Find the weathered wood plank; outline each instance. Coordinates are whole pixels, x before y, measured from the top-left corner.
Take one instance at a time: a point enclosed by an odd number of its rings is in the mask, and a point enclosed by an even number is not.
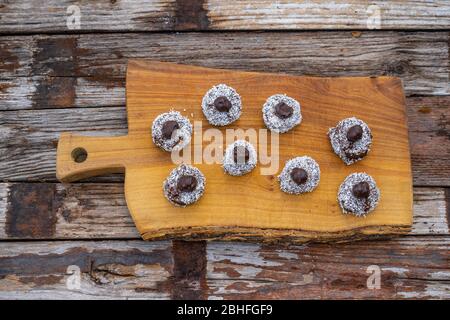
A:
[[[0,132],[1,142],[0,146],[1,180],[56,180],[55,173],[56,150],[59,134],[63,131],[79,132],[88,135],[121,135],[127,132],[125,107],[120,108],[96,108],[89,112],[80,108],[47,110],[17,111],[0,112]]]
[[[175,0],[150,0],[126,1],[104,0],[91,2],[81,1],[38,1],[17,0],[13,1],[0,1],[0,33],[31,33],[56,32],[111,31],[147,31],[170,30],[175,29],[176,5]],[[76,23],[76,16],[79,16],[79,24]]]
[[[291,32],[281,33],[268,32],[264,33],[200,33],[178,34],[96,34],[49,36],[0,37],[0,89],[0,110],[112,106],[123,105],[125,100],[125,76],[126,64],[129,58],[144,58],[212,67],[320,76],[368,76],[391,75],[403,78],[406,95],[439,95],[450,94],[449,79],[449,65],[448,32],[364,32],[356,37],[350,32],[311,32],[299,33]]]
[[[0,112],[0,163],[2,167],[0,174],[0,179],[14,181],[35,180],[55,181],[56,146],[60,132],[66,131],[77,132],[88,135],[119,135],[127,132],[125,107],[84,108],[41,110],[24,110]],[[414,184],[421,186],[450,186],[450,97],[409,97],[407,101],[407,107],[410,137]],[[115,176],[114,181],[123,181]],[[109,181],[111,177],[101,178]]]
[[[443,299],[450,298],[449,237],[406,237],[388,241],[358,242],[347,244],[336,244],[332,245],[318,244],[286,247],[214,242],[207,244],[207,281],[209,298],[240,299],[393,299],[420,298]],[[368,289],[367,284],[369,276],[374,273],[370,268],[380,268],[380,289]]]
[[[448,265],[450,238],[441,236],[429,237],[407,237],[390,240],[329,245],[313,244],[298,246],[264,246],[254,244],[210,242],[205,246],[204,242],[185,243],[179,242],[171,246],[169,242],[115,241],[95,242],[91,241],[25,242],[0,242],[0,299],[76,299],[80,298],[117,299],[144,298],[150,299],[167,298],[251,299],[262,298],[282,299],[321,298],[349,299],[360,298],[381,298],[388,299],[421,298],[448,299],[450,295],[450,276]],[[368,266],[378,266],[381,271],[380,289],[367,289],[367,280],[370,275],[367,271]],[[80,284],[78,288],[71,270],[80,270]]]
[[[446,29],[450,23],[450,7],[447,1],[373,1],[369,3],[363,0],[351,1],[346,0],[330,1],[304,1],[300,2],[259,0],[260,1],[178,0],[126,0],[116,1],[104,0],[92,2],[52,1],[36,4],[36,1],[16,0],[16,1],[0,3],[0,33],[63,32],[126,31],[189,30],[299,30],[362,29]],[[73,19],[68,18],[77,12],[67,8],[72,5],[78,5],[80,16],[80,27],[69,27],[67,21],[73,26]]]
[[[140,237],[129,214],[125,201],[122,183],[77,183],[73,184],[45,183],[1,183],[0,188],[0,239],[126,239],[139,239]],[[450,208],[450,200],[446,198],[446,190],[441,188],[414,188],[414,217],[411,235],[449,235],[449,225],[447,212]]]
[[[97,239],[101,238],[108,239],[114,238],[119,239],[133,238],[140,239],[140,235],[136,229],[127,208],[122,183],[104,183],[74,184],[67,185],[56,183],[9,183],[0,185],[0,239]]]
[[[173,284],[171,277],[173,270],[173,262],[170,242],[112,241],[114,242],[62,242],[0,243],[0,295],[1,299],[114,299],[140,298],[155,299],[167,299],[171,297]],[[79,288],[74,278],[78,275],[74,271],[80,275]]]
[[[245,1],[230,1],[208,0],[205,5],[209,19],[211,29],[220,30],[252,30],[267,29],[272,30],[349,29],[446,29],[450,23],[449,3],[445,1],[437,1],[425,2],[394,0],[396,1],[350,1],[346,0],[330,1],[308,1],[294,2],[285,0],[279,1],[261,0],[249,2]]]

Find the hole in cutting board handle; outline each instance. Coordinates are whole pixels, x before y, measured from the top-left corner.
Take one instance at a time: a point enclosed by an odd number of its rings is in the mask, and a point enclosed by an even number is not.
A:
[[[74,149],[73,149],[71,153],[72,159],[77,163],[81,163],[85,161],[87,159],[88,155],[87,151],[84,148],[78,147]]]

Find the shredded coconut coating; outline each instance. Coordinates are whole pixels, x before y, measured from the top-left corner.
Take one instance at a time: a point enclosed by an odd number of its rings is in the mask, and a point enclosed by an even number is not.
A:
[[[318,185],[320,181],[320,168],[317,162],[313,158],[306,156],[302,156],[291,159],[287,161],[281,173],[278,177],[280,184],[280,188],[283,192],[291,194],[300,194],[308,192],[312,192]],[[294,168],[299,168],[304,170],[307,172],[308,178],[306,182],[302,184],[298,184],[292,180],[291,173]]]
[[[174,151],[178,151],[182,149],[189,144],[192,134],[193,128],[188,118],[182,116],[179,112],[175,111],[171,111],[166,113],[161,114],[154,119],[152,126],[152,139],[155,144],[162,149],[169,152]],[[175,130],[172,134],[172,137],[169,139],[165,139],[162,134],[162,130],[163,124],[168,121],[176,121],[180,128]]]
[[[369,153],[372,140],[372,136],[371,131],[367,124],[363,121],[354,117],[344,119],[338,123],[336,127],[329,129],[328,134],[334,152],[343,160],[345,164],[349,165],[363,159]],[[361,139],[355,142],[352,142],[347,139],[347,130],[356,125],[361,125],[363,132]]]
[[[164,182],[163,187],[164,196],[175,206],[184,207],[197,201],[200,199],[204,192],[206,183],[206,179],[203,174],[199,169],[189,165],[181,164],[181,165],[171,171],[171,172]],[[197,179],[197,184],[195,189],[191,192],[182,192],[177,189],[177,184],[179,178],[186,175],[193,176]]]
[[[202,99],[202,110],[205,116],[210,124],[216,126],[224,126],[229,124],[235,121],[239,118],[241,114],[242,104],[240,95],[236,91],[235,89],[224,84],[218,84],[209,89]],[[221,112],[217,110],[214,106],[214,101],[219,97],[226,97],[230,101],[231,105],[231,109],[227,112]]]
[[[378,188],[374,179],[369,175],[365,173],[353,173],[346,177],[342,183],[339,188],[337,199],[340,206],[344,214],[352,214],[358,217],[365,217],[365,215],[374,210],[378,204],[380,196],[380,192]],[[369,197],[366,199],[362,198],[358,198],[354,196],[352,191],[354,185],[361,182],[367,182],[369,185]]]
[[[298,101],[286,95],[282,94],[276,94],[269,97],[264,104],[262,109],[263,117],[266,127],[270,130],[274,132],[280,133],[284,133],[292,129],[302,121],[301,109],[300,105]],[[279,118],[275,113],[275,106],[282,101],[293,109],[293,114],[289,118],[283,119]]]
[[[256,167],[257,161],[257,154],[255,149],[253,145],[248,142],[244,140],[238,140],[228,146],[227,146],[224,157],[223,164],[224,171],[228,174],[234,176],[241,176],[252,171]],[[234,160],[234,149],[237,145],[238,149],[243,151],[244,146],[248,150],[249,154],[249,159],[245,164],[244,160],[244,151],[242,154],[238,153],[238,158],[236,163]]]

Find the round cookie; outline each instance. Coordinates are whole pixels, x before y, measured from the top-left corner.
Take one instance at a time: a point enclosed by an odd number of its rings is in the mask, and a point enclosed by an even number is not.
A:
[[[284,133],[292,129],[302,121],[301,108],[299,102],[294,99],[283,94],[276,94],[269,97],[264,104],[262,109],[263,117],[266,127],[270,130],[274,132],[280,133]]]
[[[278,177],[280,184],[280,188],[283,192],[291,194],[300,194],[313,191],[318,186],[320,179],[320,168],[317,162],[309,156],[302,156],[291,159],[287,161],[281,173]]]
[[[248,142],[244,140],[238,140],[226,147],[224,158],[223,167],[225,172],[230,175],[235,176],[241,176],[251,171],[256,167],[257,161],[257,154],[255,149],[253,145]]]
[[[328,134],[334,152],[348,165],[363,159],[369,153],[372,140],[372,136],[371,131],[367,124],[363,121],[354,117],[350,118],[344,119],[338,123],[336,127],[329,129]]]
[[[207,91],[202,100],[202,111],[210,124],[216,126],[225,126],[237,120],[241,114],[242,105],[240,95],[236,91],[236,90],[224,84],[218,84]]]
[[[163,183],[163,191],[166,198],[174,205],[184,207],[197,201],[198,201],[203,194],[205,189],[206,180],[200,169],[188,165],[182,164],[171,171],[169,175]]]
[[[374,179],[369,175],[365,173],[353,173],[346,177],[339,188],[337,199],[339,204],[342,209],[343,213],[348,214],[346,213],[352,214],[358,217],[364,216],[375,209],[378,203],[380,196],[380,192]]]
[[[189,144],[193,129],[189,119],[183,116],[178,111],[172,111],[158,115],[153,122],[151,131],[153,143],[162,149],[169,152],[174,151],[179,151]]]

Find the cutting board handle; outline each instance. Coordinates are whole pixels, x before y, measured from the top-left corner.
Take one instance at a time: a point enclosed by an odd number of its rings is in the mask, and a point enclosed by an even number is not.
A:
[[[109,137],[89,136],[81,136],[68,133],[62,133],[59,140],[57,150],[56,175],[59,180],[63,182],[69,182],[98,175],[124,172],[125,165],[123,159],[123,153],[126,152],[127,140],[127,136]]]

